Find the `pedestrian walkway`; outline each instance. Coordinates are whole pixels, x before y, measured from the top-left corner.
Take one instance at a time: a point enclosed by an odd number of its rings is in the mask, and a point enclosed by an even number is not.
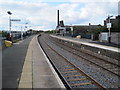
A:
[[[34,36],[34,35],[31,36],[23,40],[21,43],[17,44],[13,44],[12,47],[6,48],[2,50],[2,88],[4,89],[9,88],[13,89],[11,88],[18,88],[18,85],[21,74],[22,69],[25,59],[28,47],[31,40]]]
[[[19,88],[65,88],[62,82],[53,68],[51,64],[44,53],[39,44],[37,40],[37,36],[35,36],[30,43],[28,49],[26,56],[26,57],[23,68],[20,81],[19,84]]]
[[[51,35],[50,36],[57,38],[63,39],[64,40],[73,42],[78,43],[79,43],[90,46],[104,49],[116,52],[120,52],[120,48],[115,47],[106,45],[101,45],[100,43],[96,43],[96,41],[93,41],[89,39],[84,39],[82,38],[80,39],[68,37],[59,36]]]

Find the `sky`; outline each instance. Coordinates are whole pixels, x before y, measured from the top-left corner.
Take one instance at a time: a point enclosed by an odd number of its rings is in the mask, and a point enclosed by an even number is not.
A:
[[[26,25],[28,29],[45,30],[53,30],[56,28],[57,22],[57,10],[61,11],[60,12],[60,20],[63,20],[65,25],[87,25],[90,23],[94,25],[98,25],[99,24],[103,25],[104,22],[103,21],[108,17],[106,16],[111,15],[115,16],[113,18],[119,14],[120,14],[120,11],[118,14],[118,4],[119,0],[0,0],[0,30],[9,30],[9,16],[6,11],[10,11],[12,13],[11,18],[12,19],[18,19],[22,20],[18,22],[12,21],[12,30],[26,30],[25,27]],[[26,24],[27,23],[29,24]]]

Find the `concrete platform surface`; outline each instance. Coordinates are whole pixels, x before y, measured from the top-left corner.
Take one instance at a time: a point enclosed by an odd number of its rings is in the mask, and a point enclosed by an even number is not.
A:
[[[21,77],[19,85],[19,88],[65,88],[62,82],[53,68],[51,64],[41,48],[37,40],[37,36],[35,36],[31,41],[29,45],[26,57],[23,68]]]
[[[94,43],[89,43],[94,41],[86,39],[79,39],[67,37],[57,36],[53,35],[49,35],[52,37],[65,40],[68,41],[76,43],[79,43],[90,46],[104,49],[116,52],[120,52],[120,48],[110,46],[102,45]]]

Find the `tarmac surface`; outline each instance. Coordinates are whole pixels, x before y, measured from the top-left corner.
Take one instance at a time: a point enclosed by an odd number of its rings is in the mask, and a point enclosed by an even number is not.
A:
[[[15,89],[21,90],[21,88],[27,89],[29,88],[31,90],[34,88],[37,89],[35,88],[41,89],[45,88],[53,90],[52,89],[52,88],[61,89],[65,88],[65,87],[55,71],[50,62],[43,51],[39,44],[37,39],[37,35],[35,36],[31,36],[23,40],[13,44],[13,46],[8,48],[5,48],[2,53],[2,88],[4,89],[8,89],[8,88],[12,89],[16,88]]]
[[[34,36],[31,36],[19,42],[15,43],[14,43],[12,47],[6,48],[2,51],[2,88],[17,88],[18,86],[19,80],[21,75],[22,69],[26,54],[28,47],[28,46],[30,42],[33,37]]]
[[[38,42],[37,37],[36,35],[31,41],[29,45],[25,60],[23,67],[20,81],[19,86],[19,88],[32,88],[37,89],[35,88],[40,89],[51,89],[49,88],[53,89],[51,88],[55,89],[59,89],[61,88],[61,89],[65,88],[62,82],[55,71],[50,62],[43,51]]]

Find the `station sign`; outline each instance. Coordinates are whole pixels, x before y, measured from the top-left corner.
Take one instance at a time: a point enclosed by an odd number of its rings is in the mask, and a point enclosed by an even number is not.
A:
[[[11,21],[22,21],[19,19],[11,19]]]
[[[107,23],[107,28],[111,28],[111,23]]]

